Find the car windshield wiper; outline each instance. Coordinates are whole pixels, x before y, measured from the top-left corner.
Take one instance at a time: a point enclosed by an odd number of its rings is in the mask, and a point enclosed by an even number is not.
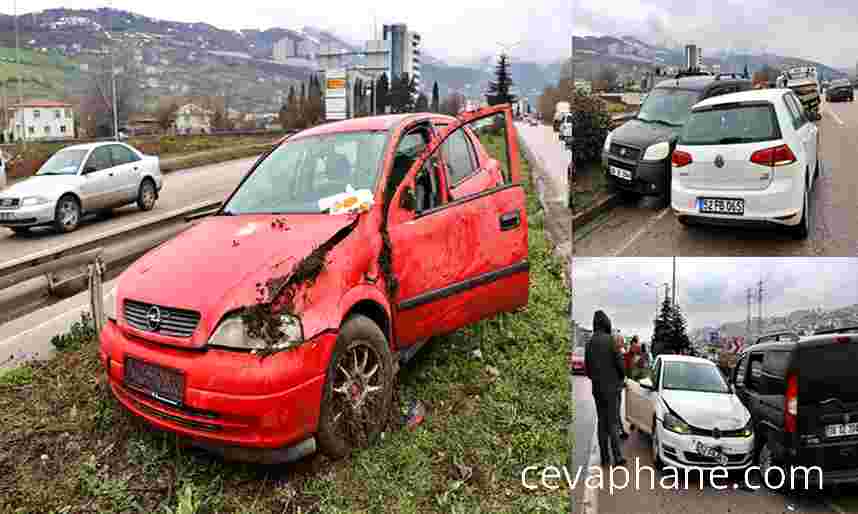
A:
[[[636,119],[646,122],[650,123],[659,124],[671,127],[678,127],[682,124],[678,124],[659,119],[649,119],[637,117]]]

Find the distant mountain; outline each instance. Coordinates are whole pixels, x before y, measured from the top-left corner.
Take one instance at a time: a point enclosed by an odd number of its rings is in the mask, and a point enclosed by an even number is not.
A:
[[[762,333],[781,331],[792,331],[800,334],[825,329],[858,325],[858,304],[832,309],[806,309],[794,311],[786,314],[762,317]],[[722,337],[732,337],[745,336],[747,323],[746,319],[722,323],[716,327]],[[705,332],[711,329],[707,327],[689,331],[692,340],[702,340]],[[756,334],[759,318],[753,317],[751,321],[752,332]]]

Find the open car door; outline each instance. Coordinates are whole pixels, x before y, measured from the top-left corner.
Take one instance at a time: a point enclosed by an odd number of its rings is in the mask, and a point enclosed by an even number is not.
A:
[[[528,241],[525,192],[521,180],[517,137],[510,105],[502,105],[463,114],[431,138],[425,149],[407,173],[391,199],[387,221],[391,244],[392,271],[400,282],[395,302],[396,315],[395,328],[398,345],[408,346],[432,336],[448,333],[466,325],[501,312],[514,310],[527,304],[529,284]],[[465,155],[470,155],[473,160],[472,176],[454,183],[449,170],[456,165],[457,173],[462,173]],[[474,153],[461,153],[461,147]]]

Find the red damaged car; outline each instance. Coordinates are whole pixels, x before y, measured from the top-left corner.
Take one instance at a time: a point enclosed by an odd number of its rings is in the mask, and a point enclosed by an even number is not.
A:
[[[321,125],[290,136],[258,161],[216,213],[139,259],[120,276],[113,298],[107,302],[108,320],[100,336],[100,351],[112,391],[123,406],[152,425],[177,434],[190,443],[233,459],[272,463],[294,460],[319,449],[338,458],[378,436],[391,405],[393,379],[399,368],[428,338],[527,304],[529,279],[526,197],[520,178],[518,142],[509,105],[488,108],[454,117],[426,113],[367,117]],[[504,157],[496,159],[488,154],[487,145]]]

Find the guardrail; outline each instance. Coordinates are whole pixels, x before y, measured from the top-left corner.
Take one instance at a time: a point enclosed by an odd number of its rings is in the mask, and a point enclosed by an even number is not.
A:
[[[104,321],[102,281],[107,267],[105,248],[110,244],[138,233],[150,231],[166,223],[178,221],[189,222],[215,213],[221,205],[221,201],[208,201],[172,211],[128,225],[122,226],[103,234],[70,244],[53,248],[0,264],[0,290],[9,288],[28,280],[43,276],[48,277],[49,289],[53,289],[56,283],[55,274],[83,266],[87,266],[86,276],[88,284],[90,305],[96,330],[100,330]],[[61,283],[77,279],[82,276],[76,275],[70,278],[64,278]],[[113,262],[121,260],[123,256],[114,256]],[[144,252],[152,248],[154,244],[139,251]]]

